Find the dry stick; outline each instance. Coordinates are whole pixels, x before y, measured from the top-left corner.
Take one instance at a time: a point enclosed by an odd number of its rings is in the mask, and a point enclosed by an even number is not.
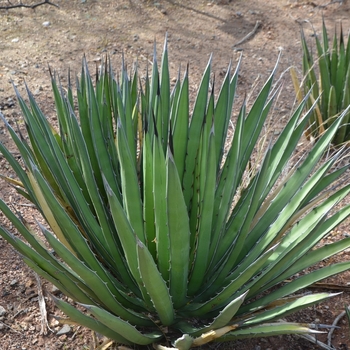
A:
[[[324,5],[320,5],[316,7],[321,8],[325,8],[330,5],[337,3],[341,3],[340,4],[339,6],[343,4],[344,1],[342,0],[334,0],[332,1],[331,1]]]
[[[10,326],[1,321],[0,322],[0,323],[14,332],[18,334],[22,335],[24,334],[14,329]]]
[[[255,26],[251,32],[249,33],[244,37],[232,46],[234,47],[239,45],[246,41],[254,36],[261,24],[261,21],[257,20]]]
[[[37,7],[45,4],[57,7],[58,9],[59,7],[58,5],[53,3],[48,0],[44,0],[44,1],[32,5],[24,4],[21,2],[18,4],[13,5],[13,4],[10,3],[10,5],[4,6],[0,6],[0,10],[3,9],[7,10],[15,8],[20,8],[22,7],[27,8],[34,9]]]
[[[329,350],[333,350],[334,348],[318,340],[313,336],[308,334],[297,334],[298,337],[305,339],[311,342],[312,344],[317,345],[321,348],[324,349]]]
[[[334,330],[337,327],[335,327],[339,321],[346,313],[346,311],[344,311],[340,313],[335,319],[332,325],[332,327],[328,334],[327,338],[328,344],[328,346],[332,346],[331,341],[332,341],[332,337]]]
[[[48,324],[47,318],[47,314],[45,300],[43,294],[42,284],[39,276],[36,272],[35,274],[36,280],[37,280],[38,292],[38,296],[39,308],[41,316],[41,334],[47,335],[47,329],[49,329],[51,330]]]

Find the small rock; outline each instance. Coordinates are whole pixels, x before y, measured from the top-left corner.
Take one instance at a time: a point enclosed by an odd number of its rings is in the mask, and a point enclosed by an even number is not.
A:
[[[17,279],[13,279],[10,283],[10,286],[14,287],[18,282],[18,280]]]
[[[46,21],[41,24],[45,27],[48,27],[52,24],[48,21]]]
[[[34,285],[34,281],[32,279],[28,279],[25,284],[25,287],[28,288],[29,288]]]
[[[68,333],[71,332],[71,328],[70,326],[66,324],[66,325],[63,326],[56,334],[56,335],[60,336]]]
[[[15,38],[10,41],[14,43],[15,43],[19,42],[19,38]]]
[[[0,316],[4,316],[7,312],[5,308],[0,305]]]
[[[60,290],[54,285],[52,285],[51,292],[52,294],[56,295],[60,293]]]
[[[7,99],[7,107],[10,108],[14,106],[15,104],[15,102],[11,97]]]

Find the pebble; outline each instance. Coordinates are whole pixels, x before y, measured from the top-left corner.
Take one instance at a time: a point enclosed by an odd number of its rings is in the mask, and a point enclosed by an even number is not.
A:
[[[51,293],[55,295],[59,294],[60,292],[60,290],[54,285],[52,285],[51,289]]]
[[[17,279],[13,279],[10,283],[10,287],[11,285],[12,287],[16,285],[18,282],[18,280]]]
[[[71,327],[69,325],[65,325],[55,334],[59,336],[69,333],[70,331],[71,333]]]
[[[7,312],[5,308],[4,307],[0,305],[0,316],[4,316]]]
[[[19,38],[15,38],[10,41],[14,43],[15,43],[19,42]]]
[[[46,21],[41,24],[45,27],[51,26],[50,25],[52,24],[48,21]]]

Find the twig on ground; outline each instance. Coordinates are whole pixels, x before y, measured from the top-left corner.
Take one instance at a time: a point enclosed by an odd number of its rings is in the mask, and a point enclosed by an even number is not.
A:
[[[38,292],[38,296],[39,308],[41,316],[41,330],[40,334],[47,335],[47,330],[48,328],[51,332],[52,331],[49,326],[47,318],[47,314],[45,300],[43,294],[42,284],[39,275],[35,273],[35,275],[37,282]]]
[[[13,319],[17,317],[19,315],[24,312],[28,312],[26,311],[29,309],[25,308],[23,309],[22,309],[15,313],[11,318]]]
[[[259,21],[256,21],[255,28],[254,26],[253,30],[240,40],[233,45],[233,47],[235,47],[250,39],[254,36],[261,24],[261,21],[257,20]]]
[[[74,340],[74,339],[76,336],[81,327],[82,326],[78,326],[71,338],[69,339],[70,341]]]
[[[54,6],[58,8],[60,6],[48,0],[43,0],[43,1],[38,3],[32,4],[25,4],[20,1],[21,2],[17,4],[13,4],[9,1],[8,0],[9,5],[4,6],[0,6],[0,10],[2,9],[7,10],[17,8],[27,8],[34,9],[39,6],[47,4],[48,5]]]
[[[350,291],[350,286],[348,285],[342,285],[330,283],[319,283],[317,282],[307,287],[310,288],[322,289],[331,290],[337,290],[346,291]]]
[[[24,334],[14,329],[10,326],[1,321],[0,322],[0,323],[14,332],[21,335]]]
[[[338,323],[341,318],[346,314],[346,311],[343,311],[337,316],[332,324],[332,328],[329,332],[327,338],[328,346],[332,346],[331,343],[332,341],[332,337],[335,327]]]
[[[33,208],[37,208],[36,205],[32,204],[20,203],[17,204],[20,206],[29,207]]]
[[[343,4],[344,0],[333,0],[323,5],[319,5],[316,7],[321,8],[325,8],[330,5],[337,3],[341,4],[339,6]]]
[[[328,345],[318,340],[313,336],[308,334],[300,334],[296,335],[298,336],[305,339],[309,341],[313,344],[318,346],[323,349],[330,350],[334,350],[334,347]]]

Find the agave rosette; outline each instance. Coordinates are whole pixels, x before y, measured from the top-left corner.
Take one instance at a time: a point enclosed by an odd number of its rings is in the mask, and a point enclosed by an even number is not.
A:
[[[52,78],[59,128],[57,132],[43,114],[28,90],[29,104],[17,93],[29,138],[29,142],[17,134],[3,118],[24,162],[24,169],[2,143],[0,149],[18,176],[18,181],[7,179],[23,196],[35,204],[49,226],[39,226],[47,243],[56,254],[51,253],[27,224],[0,201],[0,209],[19,232],[23,241],[1,226],[0,234],[18,250],[27,264],[88,312],[55,297],[55,303],[71,320],[98,332],[122,344],[169,346],[185,349],[212,341],[225,341],[245,337],[317,332],[311,325],[276,321],[291,313],[332,296],[328,293],[302,294],[302,289],[315,282],[350,268],[348,261],[313,270],[306,275],[292,276],[349,247],[350,237],[319,248],[316,244],[349,215],[350,206],[334,209],[350,190],[350,185],[333,186],[348,167],[332,170],[337,156],[318,164],[342,121],[338,118],[320,138],[316,147],[284,177],[285,170],[313,110],[302,116],[307,99],[300,104],[275,142],[269,146],[256,172],[247,180],[246,171],[273,101],[271,94],[274,70],[248,112],[244,102],[237,117],[231,142],[226,143],[238,77],[239,64],[232,75],[230,65],[216,100],[210,84],[211,58],[204,72],[192,112],[190,112],[188,71],[170,88],[167,47],[165,43],[160,70],[155,55],[151,74],[139,88],[137,69],[130,77],[123,64],[120,76],[116,80],[109,63],[103,66],[94,85],[85,61],[77,83],[76,106],[71,85],[65,90]]]

